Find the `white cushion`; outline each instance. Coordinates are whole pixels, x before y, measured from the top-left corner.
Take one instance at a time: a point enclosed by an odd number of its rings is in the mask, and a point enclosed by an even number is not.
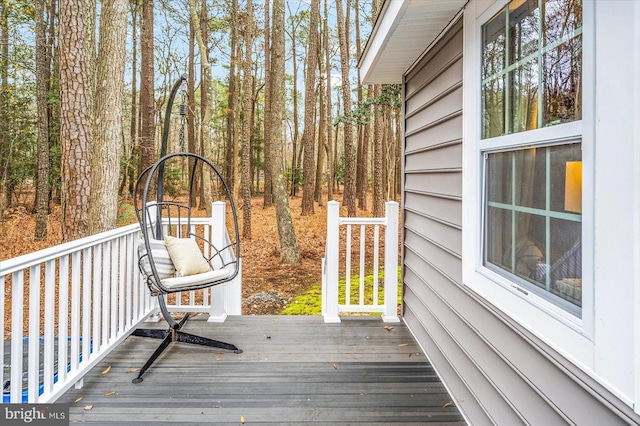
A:
[[[183,277],[205,273],[211,271],[211,266],[204,258],[195,240],[190,238],[178,238],[169,236],[165,236],[164,240],[171,259],[179,275]]]
[[[175,273],[175,268],[164,241],[160,240],[150,239],[149,242],[151,252],[151,256],[155,266],[158,276],[161,280],[165,278],[173,277]],[[138,253],[141,267],[146,276],[149,277],[153,275],[151,267],[151,260],[147,253],[146,247],[143,240],[141,240],[138,249]]]
[[[205,273],[202,273],[195,275],[166,278],[161,281],[161,285],[172,290],[178,290],[182,288],[208,283],[224,279],[230,275],[230,271],[227,269],[220,269],[218,270],[211,270]]]

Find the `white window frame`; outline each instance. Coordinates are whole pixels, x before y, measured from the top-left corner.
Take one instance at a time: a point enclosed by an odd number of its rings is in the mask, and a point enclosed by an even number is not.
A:
[[[594,237],[594,110],[594,54],[595,50],[594,19],[594,5],[592,0],[583,0],[582,65],[582,120],[482,140],[482,94],[481,90],[482,26],[511,1],[497,0],[488,7],[486,2],[475,2],[464,11],[464,68],[463,103],[464,119],[463,138],[466,146],[463,157],[463,283],[554,348],[579,364],[593,367],[594,303],[593,241]],[[483,266],[484,200],[484,153],[541,145],[577,139],[581,140],[583,169],[582,258],[583,271],[582,314],[579,318],[546,299],[522,287],[518,283]]]

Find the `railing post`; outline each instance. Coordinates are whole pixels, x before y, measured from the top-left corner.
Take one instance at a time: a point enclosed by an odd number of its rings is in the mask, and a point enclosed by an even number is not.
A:
[[[326,282],[324,286],[326,290],[322,295],[325,309],[323,313],[325,323],[340,323],[338,308],[338,270],[339,248],[339,224],[340,206],[337,201],[331,201],[327,203],[327,234],[325,272],[326,276]]]
[[[398,212],[399,206],[397,202],[386,202],[385,249],[384,284],[385,289],[384,294],[384,311],[382,318],[384,322],[400,322],[397,312],[398,282],[397,276],[398,270]]]
[[[216,247],[224,247],[224,235],[226,228],[226,204],[221,201],[212,202],[211,231],[211,236],[212,244]],[[227,315],[225,308],[225,298],[226,294],[225,287],[230,283],[225,283],[211,287],[211,292],[210,315],[207,322],[225,322]],[[213,268],[221,266],[217,264],[221,261],[217,257],[213,259]]]

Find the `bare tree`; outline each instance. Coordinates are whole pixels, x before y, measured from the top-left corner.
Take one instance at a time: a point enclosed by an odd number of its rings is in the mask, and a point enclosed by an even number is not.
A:
[[[383,216],[384,212],[383,201],[383,143],[384,131],[383,127],[384,115],[384,106],[377,104],[374,107],[374,133],[373,180],[373,194],[372,198],[373,210],[373,216],[378,217]],[[381,87],[377,83],[374,87],[374,97],[379,99],[381,92]]]
[[[272,132],[271,117],[271,88],[271,57],[270,52],[271,48],[270,25],[270,1],[264,1],[264,40],[265,62],[265,83],[264,106],[264,127],[263,131],[264,145],[264,184],[263,207],[266,208],[272,205],[273,200],[272,195],[270,155],[271,137]]]
[[[271,61],[271,70],[272,80],[271,91],[272,121],[274,125],[274,129],[270,152],[271,160],[272,189],[276,212],[281,253],[281,264],[299,264],[301,260],[299,246],[293,225],[287,194],[287,188],[281,156],[281,151],[283,143],[282,127],[284,115],[284,79],[285,75],[284,56],[285,45],[284,40],[284,0],[273,0],[273,13]]]
[[[355,154],[353,144],[353,133],[351,120],[347,118],[344,123],[344,186],[343,203],[347,206],[348,216],[356,216],[356,200],[355,195],[356,185],[355,172],[356,174],[355,159]],[[351,110],[351,96],[349,76],[349,50],[347,37],[348,27],[348,22],[344,21],[342,0],[336,0],[338,27],[338,34],[339,38],[342,80],[343,108],[345,112],[345,117]],[[347,7],[349,1],[347,0]]]
[[[324,124],[327,132],[325,147],[327,154],[327,167],[328,185],[327,189],[329,201],[333,200],[333,193],[335,177],[335,159],[332,132],[333,128],[332,124],[332,99],[331,70],[332,70],[330,54],[330,46],[328,26],[329,21],[328,6],[328,0],[324,1],[324,23],[323,36],[325,49],[326,77],[326,120]]]
[[[123,130],[122,116],[124,85],[125,57],[126,53],[125,44],[121,42],[126,38],[127,18],[127,0],[102,0],[97,63],[93,138],[91,157],[91,192],[89,200],[89,216],[88,225],[90,233],[99,233],[115,228],[117,217],[119,171],[122,148]]]
[[[140,126],[139,131],[140,153],[139,172],[143,171],[155,161],[155,121],[154,88],[154,0],[144,0],[142,8],[142,20],[140,41],[141,47],[140,86]]]
[[[86,56],[85,8],[82,3],[68,0],[62,0],[60,4],[59,19],[60,81],[61,162],[62,198],[62,241],[69,241],[86,235],[87,227],[89,194],[90,188],[90,122],[88,112],[87,95],[90,88],[88,83]]]
[[[252,0],[247,0],[246,11],[244,15],[244,33],[245,57],[243,65],[243,88],[244,92],[243,107],[243,116],[244,120],[243,125],[242,148],[242,185],[243,207],[243,225],[242,236],[247,239],[251,239],[251,189],[252,185],[251,172],[251,133],[252,125],[253,97],[252,78],[251,74],[252,66],[253,21],[253,9]]]
[[[302,215],[314,214],[314,192],[313,194],[315,179],[315,139],[316,81],[316,75],[318,48],[319,0],[311,0],[311,9],[309,33],[309,44],[307,56],[307,63],[305,85],[305,105],[304,128],[302,139],[302,143],[304,147],[304,160],[303,175],[304,183],[303,188],[302,211]]]
[[[35,211],[36,209],[35,239],[41,241],[45,239],[47,232],[49,189],[49,125],[47,92],[48,90],[50,69],[47,60],[47,56],[45,0],[35,0],[36,53],[36,99],[38,120],[37,121],[38,138],[37,177]]]

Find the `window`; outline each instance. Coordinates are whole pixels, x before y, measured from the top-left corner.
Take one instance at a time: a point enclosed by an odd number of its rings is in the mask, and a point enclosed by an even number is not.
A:
[[[582,297],[582,166],[581,134],[568,124],[582,119],[582,8],[580,0],[514,0],[482,26],[482,60],[481,64],[482,100],[481,136],[483,140],[492,143],[481,143],[484,160],[483,239],[483,266],[509,279],[525,293],[532,292],[576,316],[581,317]],[[553,128],[543,133],[538,133],[544,128]],[[533,131],[525,138],[522,132]]]
[[[581,101],[582,29],[582,10],[580,0],[514,0],[482,27],[482,73],[483,117],[482,138],[489,138],[564,123],[581,119],[582,109]]]

